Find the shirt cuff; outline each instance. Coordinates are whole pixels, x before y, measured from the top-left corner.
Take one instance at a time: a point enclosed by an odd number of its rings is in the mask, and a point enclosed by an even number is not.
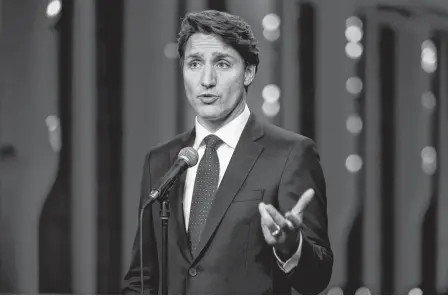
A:
[[[301,256],[302,248],[302,243],[303,239],[301,233],[299,233],[300,237],[299,247],[298,248],[291,258],[290,258],[285,262],[282,261],[276,253],[275,248],[273,248],[273,251],[275,256],[277,260],[278,265],[282,271],[283,270],[286,274],[292,271],[297,266]]]

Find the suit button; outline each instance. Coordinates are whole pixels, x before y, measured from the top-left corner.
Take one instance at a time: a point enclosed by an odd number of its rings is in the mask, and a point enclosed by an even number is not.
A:
[[[193,277],[195,277],[197,274],[198,273],[196,269],[195,268],[191,268],[190,270],[189,268],[189,275]]]

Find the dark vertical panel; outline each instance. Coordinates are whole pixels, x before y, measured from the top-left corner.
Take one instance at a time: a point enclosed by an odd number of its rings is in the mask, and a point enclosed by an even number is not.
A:
[[[281,22],[280,28],[280,32],[281,32],[280,36],[276,41],[272,42],[271,41],[273,50],[272,53],[273,57],[271,70],[272,72],[272,77],[271,79],[273,83],[279,87],[281,91],[283,77],[282,68],[282,61],[283,57],[282,52],[283,43],[281,39],[285,37],[282,36],[284,25],[283,27]],[[284,95],[281,94],[279,100],[280,106],[280,110],[277,115],[271,118],[271,123],[281,127],[285,111],[283,106],[284,106],[283,102],[285,99]],[[284,1],[275,1],[274,5],[274,12],[279,16],[280,20],[283,20],[283,14],[282,16]]]
[[[440,32],[441,36],[441,45],[439,49],[440,55],[440,95],[438,100],[439,104],[436,108],[439,108],[439,137],[438,160],[439,180],[438,213],[437,217],[438,221],[437,258],[438,258],[437,267],[437,289],[439,294],[448,295],[448,283],[446,279],[448,272],[448,254],[445,247],[448,245],[448,237],[446,234],[446,225],[448,225],[448,153],[448,65],[448,31]]]
[[[265,117],[269,122],[278,126],[282,126],[284,114],[286,111],[283,103],[285,99],[284,93],[282,89],[282,79],[283,75],[282,70],[282,60],[285,57],[282,55],[283,39],[284,28],[283,15],[283,1],[274,1],[271,8],[273,13],[277,14],[282,21],[280,24],[280,36],[277,40],[269,42],[269,50],[271,57],[271,61],[268,68],[271,73],[270,83],[277,85],[280,89],[280,96],[279,100],[280,108],[279,112],[275,116],[269,117]],[[262,48],[260,52],[263,52]]]
[[[378,294],[380,291],[380,240],[381,236],[379,214],[380,216],[380,194],[379,190],[380,180],[380,162],[381,158],[380,149],[380,129],[379,74],[378,64],[379,56],[378,48],[379,36],[379,26],[377,16],[362,8],[361,13],[365,15],[367,27],[364,30],[365,45],[366,49],[365,56],[365,112],[363,120],[365,124],[363,128],[365,135],[365,177],[366,181],[365,196],[365,200],[363,246],[363,285],[370,290],[372,294]]]
[[[209,9],[218,10],[218,11],[222,11],[226,12],[227,10],[226,0],[208,0],[208,1],[207,5]]]
[[[439,185],[440,156],[438,155],[436,159],[436,170],[430,177],[430,192],[429,205],[424,216],[421,232],[422,237],[421,246],[421,271],[422,279],[421,288],[425,294],[436,294],[436,283],[437,275],[436,271],[437,255],[437,216]],[[437,70],[430,74],[430,90],[434,95],[436,103],[435,107],[430,116],[429,131],[429,141],[428,145],[434,147],[436,152],[439,153],[439,140],[440,126],[439,124],[440,110],[439,106],[440,102],[440,73],[441,61],[440,54],[441,46],[440,35],[436,35],[432,40],[437,48]]]
[[[178,74],[181,79],[181,74],[177,59],[167,58],[164,53],[166,44],[171,43],[175,41],[180,19],[178,12],[178,4],[184,5],[185,1],[174,0],[154,1],[142,1],[124,1],[125,7],[124,59],[123,114],[123,201],[122,205],[123,217],[123,274],[128,270],[132,246],[137,225],[139,193],[143,161],[145,155],[151,147],[173,138],[181,126],[178,112],[183,112],[178,103],[183,97],[179,90],[184,88],[181,80],[177,81]]]
[[[360,117],[363,123],[363,127],[359,134],[355,135],[355,142],[354,153],[360,156],[363,164],[360,170],[355,173],[355,194],[357,202],[357,212],[349,233],[347,249],[347,272],[348,280],[344,290],[344,294],[354,294],[363,284],[363,237],[364,223],[366,176],[365,161],[366,156],[365,149],[365,132],[367,123],[365,119],[366,117],[365,103],[366,83],[365,74],[366,38],[363,38],[361,42],[364,49],[363,53],[355,65],[355,76],[359,77],[363,83],[363,87],[361,91],[357,96],[353,98],[354,109],[354,113]],[[367,31],[366,26],[365,18],[361,18],[363,25],[363,31]]]
[[[347,253],[346,257],[347,261],[347,282],[343,290],[345,294],[351,295],[355,294],[356,290],[362,285],[362,260],[363,256],[362,251],[362,241],[363,219],[363,211],[360,205],[358,205],[358,211],[354,220],[352,227],[349,232],[347,247]],[[361,196],[357,196],[358,199],[362,198]]]
[[[316,85],[315,81],[316,69],[316,59],[315,55],[316,51],[315,34],[316,13],[314,6],[310,3],[301,3],[299,10],[300,16],[298,20],[299,48],[300,93],[301,104],[300,111],[300,133],[312,139],[317,140],[315,136],[315,121],[316,117],[315,102],[315,89]]]
[[[72,87],[72,38],[73,4],[71,0],[65,0],[63,6],[60,17],[54,28],[58,37],[58,85],[59,99],[58,106],[60,117],[62,147],[60,151],[59,166],[56,179],[42,209],[39,227],[39,294],[72,294],[71,279],[71,210],[70,204],[71,196],[71,115]]]
[[[123,0],[97,0],[96,5],[97,35],[97,73],[98,95],[97,108],[98,112],[97,133],[98,137],[97,146],[98,220],[98,265],[97,273],[98,279],[97,292],[101,294],[113,294],[119,292],[121,280],[121,224],[122,220],[121,205],[122,183],[122,94],[123,80],[122,76],[123,50],[123,31],[124,7]]]
[[[279,10],[281,21],[280,27],[281,32],[279,50],[278,54],[279,58],[277,62],[279,69],[281,79],[277,79],[281,90],[281,106],[280,113],[282,120],[282,127],[295,132],[299,132],[300,128],[299,116],[300,110],[300,98],[299,72],[300,68],[299,63],[299,36],[297,32],[297,28],[299,20],[300,7],[299,3],[292,1],[276,1],[281,3]]]
[[[315,106],[318,118],[315,122],[315,136],[321,156],[323,169],[326,175],[328,197],[327,204],[327,209],[329,220],[329,234],[334,254],[334,261],[332,279],[329,288],[343,288],[347,280],[347,254],[346,249],[347,245],[348,233],[353,224],[356,213],[358,203],[354,188],[355,177],[344,167],[344,161],[352,151],[354,137],[347,131],[344,124],[349,113],[352,109],[352,96],[348,94],[344,86],[348,77],[354,71],[348,66],[351,64],[344,51],[346,41],[344,35],[344,20],[353,9],[351,2],[343,1],[314,1],[316,9],[316,32],[315,36],[316,44],[316,75],[317,88]]]
[[[176,65],[178,68],[176,72],[176,90],[177,94],[176,96],[177,102],[176,107],[177,105],[176,114],[176,133],[181,133],[186,131],[185,122],[185,108],[187,108],[187,100],[184,93],[183,74],[182,69],[179,62]],[[177,18],[178,22],[176,28],[176,35],[180,29],[181,25],[182,19],[185,15],[186,11],[186,1],[182,0],[177,0]]]
[[[381,271],[381,294],[392,294],[394,291],[394,217],[395,209],[393,200],[394,200],[395,185],[394,181],[395,165],[395,147],[394,118],[396,101],[395,94],[395,75],[395,58],[396,50],[395,46],[396,38],[394,30],[388,26],[381,26],[380,30],[379,45],[379,65],[380,95],[381,125],[380,129],[381,133],[381,191],[381,230],[382,234],[381,249],[382,264]]]

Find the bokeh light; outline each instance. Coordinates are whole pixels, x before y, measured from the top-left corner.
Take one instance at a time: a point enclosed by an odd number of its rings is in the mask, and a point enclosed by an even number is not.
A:
[[[356,59],[360,58],[363,52],[363,48],[362,44],[354,42],[349,42],[346,44],[345,51],[347,56],[352,59]]]
[[[59,0],[53,0],[48,3],[46,11],[46,15],[50,18],[56,17],[61,11],[62,7],[62,2]]]
[[[280,35],[280,31],[279,29],[273,30],[265,30],[267,29],[263,30],[263,36],[269,41],[273,42],[279,39]]]
[[[410,290],[408,294],[409,295],[423,295],[423,291],[419,288],[414,288]]]
[[[362,168],[363,162],[362,158],[358,155],[356,154],[352,154],[347,157],[345,165],[347,170],[352,173],[356,173]]]
[[[273,103],[278,101],[281,95],[280,90],[278,86],[274,84],[269,84],[265,86],[262,91],[262,96],[265,101],[269,103]]]
[[[352,26],[348,26],[345,31],[345,35],[348,41],[357,43],[358,42],[362,40],[363,34],[362,30],[359,26],[351,25]]]
[[[359,17],[355,16],[350,16],[350,17],[346,19],[346,26],[347,28],[353,26],[354,26],[358,27],[362,29],[363,25],[363,23],[361,19]]]
[[[354,95],[358,94],[362,91],[363,87],[363,85],[362,80],[358,77],[350,77],[346,82],[346,89],[350,94],[354,94]]]
[[[369,288],[365,287],[360,287],[355,293],[355,295],[371,295],[371,292]]]
[[[361,118],[357,115],[352,115],[348,117],[346,123],[346,127],[349,132],[353,134],[358,134],[362,131],[363,127],[363,122]]]
[[[268,13],[270,14],[265,15],[262,21],[262,25],[265,30],[272,31],[279,29],[280,25],[280,18],[277,14],[273,13]]]
[[[430,175],[434,174],[437,168],[437,153],[434,147],[430,146],[425,146],[421,151],[422,170],[427,174]]]
[[[329,289],[327,293],[329,295],[344,295],[342,288],[338,287],[333,287]]]
[[[427,91],[422,94],[421,101],[422,106],[426,109],[430,111],[432,111],[436,106],[436,99],[434,95],[431,91]]]
[[[278,101],[271,103],[265,101],[262,106],[262,109],[265,115],[269,117],[273,117],[277,115],[279,113],[280,109],[280,105]]]
[[[437,68],[437,49],[434,43],[430,40],[427,40],[422,43],[421,62],[421,64],[422,68],[425,72],[430,73],[434,72]]]

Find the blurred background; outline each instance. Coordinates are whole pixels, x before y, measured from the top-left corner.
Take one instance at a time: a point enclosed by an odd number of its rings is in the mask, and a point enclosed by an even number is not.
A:
[[[184,97],[183,82],[176,55],[176,38],[181,18],[186,12],[215,9],[238,14],[249,22],[259,42],[261,63],[254,83],[250,89],[248,103],[252,111],[265,120],[316,140],[327,182],[329,229],[335,259],[331,283],[324,293],[333,294],[448,294],[448,106],[448,1],[444,0],[243,0],[0,0],[0,293],[116,294],[120,292],[121,280],[128,267],[137,223],[137,209],[144,154],[153,146],[193,127],[193,113]]]

